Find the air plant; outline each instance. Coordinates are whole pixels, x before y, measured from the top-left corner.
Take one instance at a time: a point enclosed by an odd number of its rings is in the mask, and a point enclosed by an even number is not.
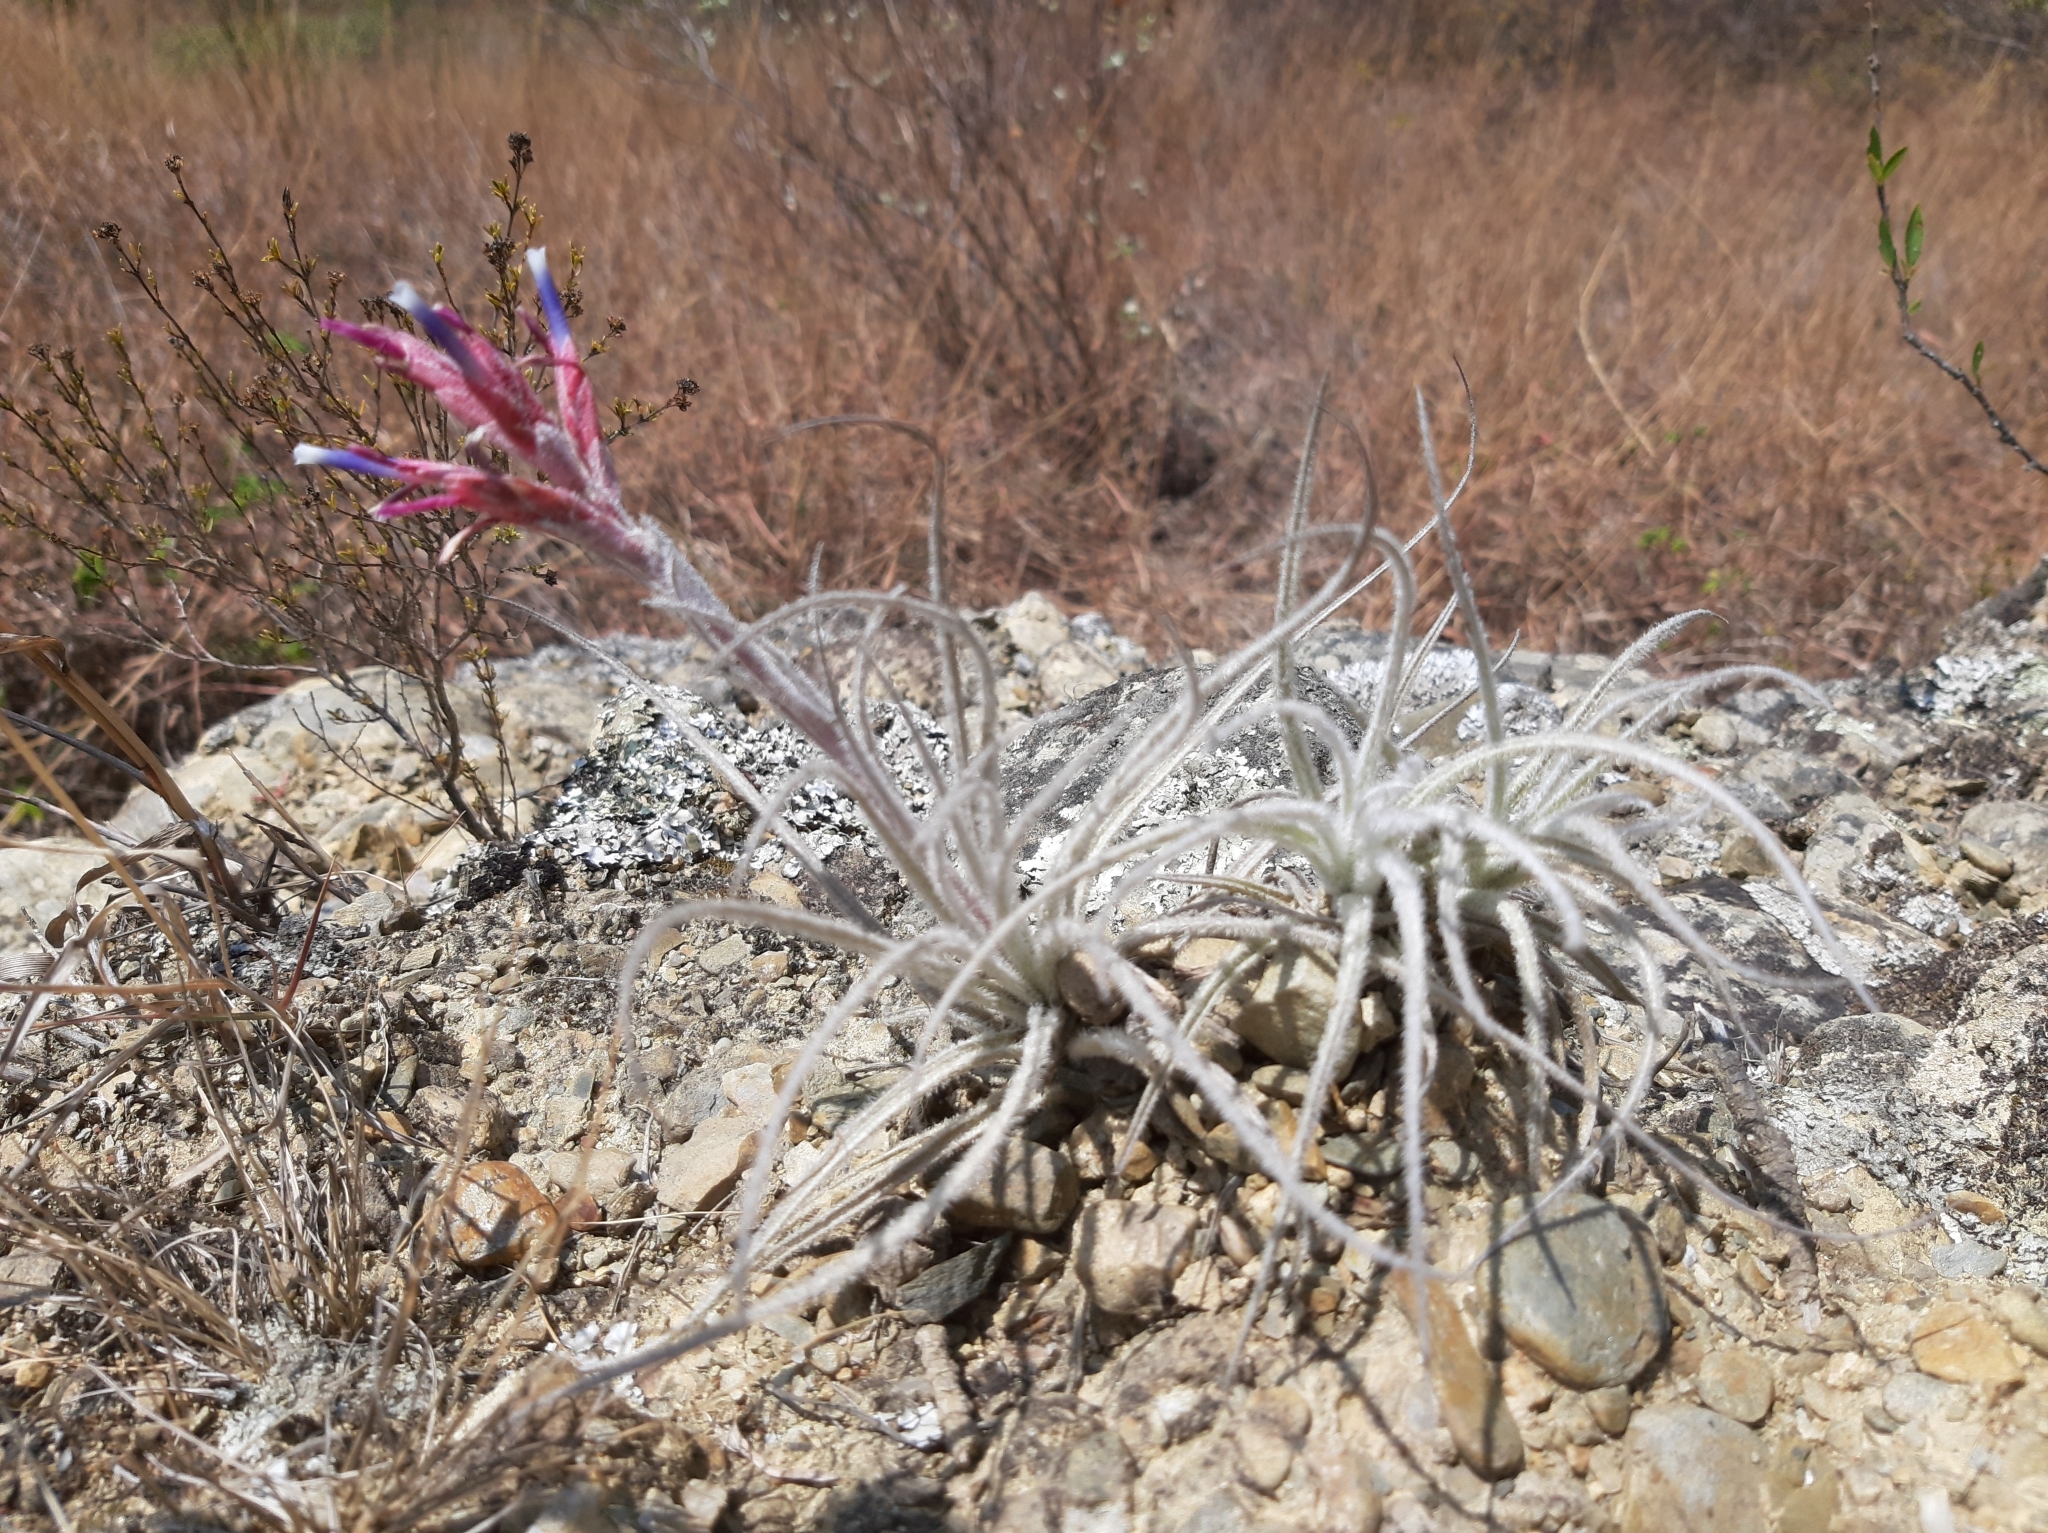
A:
[[[1620,678],[1697,613],[1661,624],[1618,660],[1559,729],[1513,734],[1449,514],[1467,479],[1446,495],[1417,395],[1434,506],[1406,543],[1380,525],[1371,485],[1335,573],[1304,599],[1301,575],[1322,413],[1319,400],[1295,485],[1272,630],[1203,672],[1184,654],[1174,707],[1107,727],[1025,805],[1005,811],[991,658],[946,598],[942,571],[943,455],[919,432],[934,458],[929,593],[815,593],[754,625],[736,619],[666,533],[623,507],[590,390],[541,251],[528,254],[545,319],[526,318],[544,352],[519,362],[502,358],[457,316],[402,287],[393,299],[425,335],[329,322],[474,429],[466,465],[391,458],[359,448],[301,447],[300,463],[401,482],[380,517],[431,507],[475,510],[478,528],[514,524],[569,540],[633,574],[816,747],[816,757],[778,786],[753,785],[711,754],[758,816],[740,868],[772,838],[802,863],[837,915],[730,900],[682,904],[645,923],[620,980],[614,1061],[632,1071],[634,984],[662,932],[691,920],[734,919],[835,946],[864,960],[863,972],[812,1032],[789,1073],[729,1222],[733,1261],[675,1330],[584,1380],[623,1375],[774,1315],[808,1308],[924,1233],[996,1161],[1064,1061],[1114,1061],[1147,1080],[1123,1158],[1170,1084],[1192,1085],[1284,1197],[1260,1276],[1264,1293],[1291,1220],[1386,1267],[1429,1275],[1420,1123],[1441,1025],[1455,1019],[1520,1062],[1529,1087],[1530,1178],[1542,1177],[1543,1118],[1552,1090],[1581,1101],[1581,1133],[1550,1194],[1584,1180],[1621,1139],[1663,1155],[1634,1117],[1657,1071],[1684,1041],[1644,928],[1662,927],[1717,976],[1756,977],[1696,931],[1631,854],[1629,817],[1643,801],[1605,786],[1618,767],[1664,775],[1696,791],[1764,845],[1846,973],[1823,913],[1766,827],[1724,789],[1657,747],[1651,730],[1703,691],[1767,674],[1753,667],[1621,691]],[[1202,1048],[1201,1030],[1233,979],[1287,948],[1325,954],[1336,975],[1305,1102],[1328,1101],[1368,988],[1398,991],[1407,1248],[1367,1237],[1327,1208],[1303,1172],[1318,1110],[1284,1143],[1244,1088]],[[792,1109],[840,1031],[900,978],[919,999],[912,1069],[840,1130],[814,1167],[775,1196],[775,1150]],[[944,715],[934,744],[860,644],[845,675],[832,673],[821,644],[801,663],[776,638],[831,609],[920,624],[940,657]],[[855,801],[921,915],[895,932],[838,883],[780,813],[794,792],[821,779]],[[1296,684],[1291,647],[1372,584],[1392,584],[1395,618],[1382,676],[1363,701],[1310,701]],[[1148,824],[1144,810],[1194,752],[1228,746],[1255,730],[1281,743],[1288,780],[1210,811]],[[1638,1066],[1617,1099],[1602,1085],[1596,1043],[1581,1032],[1582,1075],[1561,1062],[1563,998],[1578,987],[1636,1002],[1644,1033]],[[1475,688],[1445,709],[1415,710],[1421,664],[1455,616],[1476,664]],[[1162,950],[1202,936],[1234,943],[1233,955],[1187,998],[1155,976]],[[1415,547],[1434,535],[1454,594],[1417,640]],[[878,746],[878,722],[910,722],[928,807],[919,813]],[[1518,1027],[1479,984],[1474,959],[1490,950],[1516,977]],[[757,1293],[749,1278],[865,1226],[849,1247]],[[1433,761],[1419,748],[1448,717],[1477,714],[1477,739]],[[936,1095],[971,1076],[991,1089],[964,1112],[925,1116]],[[1077,806],[1074,786],[1099,766],[1105,775]],[[1035,845],[1035,883],[1019,879],[1019,859]],[[552,412],[527,374],[553,377]]]

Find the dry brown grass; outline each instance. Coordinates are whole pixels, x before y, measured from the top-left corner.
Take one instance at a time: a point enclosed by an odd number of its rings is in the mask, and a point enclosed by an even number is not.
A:
[[[708,87],[658,13],[611,11],[600,25],[536,6],[328,12],[247,13],[229,45],[207,9],[116,3],[0,11],[0,388],[20,390],[35,340],[90,347],[110,322],[141,319],[89,228],[112,217],[171,275],[199,264],[157,162],[174,150],[246,267],[258,259],[288,185],[310,236],[365,294],[425,272],[437,239],[476,288],[475,232],[508,130],[533,134],[547,238],[588,248],[588,308],[630,320],[602,389],[660,398],[683,373],[704,385],[699,408],[622,446],[622,465],[644,504],[677,524],[732,593],[758,603],[794,594],[818,545],[827,582],[884,585],[922,575],[919,455],[880,434],[815,435],[767,450],[775,428],[813,414],[880,411],[932,426],[953,456],[957,579],[968,597],[995,602],[1033,585],[1106,613],[1145,643],[1234,639],[1259,620],[1271,574],[1253,557],[1275,529],[1291,440],[1322,371],[1342,412],[1373,430],[1390,505],[1419,507],[1411,388],[1451,403],[1453,354],[1470,370],[1482,416],[1482,456],[1465,535],[1490,620],[1530,645],[1611,649],[1661,614],[1704,601],[1726,616],[1705,648],[1835,673],[1915,659],[1954,611],[2020,574],[2038,551],[2039,487],[2005,458],[1962,397],[1898,346],[1873,245],[1857,18],[1818,7],[1774,71],[1701,35],[1420,32],[1416,7],[1180,5],[1169,24],[1123,10],[1001,8],[1006,80],[951,110],[920,96],[909,63],[959,72],[959,40],[905,12],[906,42],[890,44],[872,8],[839,48],[899,72],[878,94],[839,92],[815,6],[763,45],[727,10],[711,61],[755,111]],[[1899,195],[1928,208],[1925,330],[1960,354],[1987,340],[1986,382],[2024,435],[2048,433],[2042,94],[2017,49],[1898,47],[1887,139],[1913,146]],[[0,622],[90,639],[99,614],[75,609],[67,564],[15,540]],[[132,663],[127,696],[171,740],[238,697],[159,657]],[[620,586],[581,582],[570,616],[593,628],[642,622]],[[1199,447],[1219,462],[1199,492],[1162,497],[1162,473]],[[942,196],[963,121],[988,118],[960,197]],[[904,221],[917,198],[937,199],[951,244]],[[897,213],[833,192],[837,188],[903,189]],[[1360,480],[1356,458],[1332,464],[1338,493]]]

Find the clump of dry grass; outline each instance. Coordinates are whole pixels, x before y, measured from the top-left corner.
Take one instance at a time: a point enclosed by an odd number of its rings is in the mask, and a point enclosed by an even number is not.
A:
[[[1404,419],[1404,383],[1455,350],[1470,370],[1490,424],[1465,514],[1485,616],[1533,646],[1616,648],[1660,612],[1705,602],[1724,619],[1693,642],[1697,658],[1780,659],[1810,671],[1882,667],[1921,655],[1947,615],[2024,568],[2035,549],[2033,489],[1895,346],[1860,189],[1860,19],[1810,7],[1716,54],[1712,15],[1578,30],[1480,4],[1421,13],[1180,6],[1170,21],[1082,6],[1016,23],[1027,64],[1005,75],[945,27],[944,5],[796,20],[741,8],[693,39],[662,6],[617,13],[309,10],[304,19],[109,2],[0,16],[12,69],[1,89],[1,375],[20,391],[37,341],[92,350],[112,322],[155,344],[88,229],[113,217],[177,271],[203,262],[155,166],[175,150],[235,261],[257,261],[279,189],[293,187],[310,245],[373,291],[459,233],[508,130],[533,133],[552,237],[601,250],[589,302],[660,342],[598,365],[603,391],[660,398],[686,358],[708,405],[685,429],[655,428],[627,488],[680,531],[721,586],[767,604],[796,595],[819,545],[827,584],[886,588],[923,570],[916,452],[887,438],[811,438],[764,459],[761,444],[790,419],[857,409],[928,423],[955,463],[952,550],[963,597],[995,601],[1032,586],[1099,609],[1157,649],[1166,623],[1221,649],[1258,628],[1262,505],[1287,474],[1275,434],[1319,370],[1366,414]],[[1915,143],[1917,192],[1945,237],[1919,284],[1922,329],[1952,350],[1991,338],[1986,380],[2022,432],[2042,415],[2039,216],[2022,164],[2044,129],[2034,69],[2016,50],[1945,54],[1897,43],[1892,136]],[[101,635],[103,612],[77,602],[75,562],[3,534],[15,624]],[[146,735],[187,739],[222,676],[147,656],[126,677]],[[623,583],[583,582],[570,616],[587,629],[641,621]],[[1420,494],[1411,453],[1393,453],[1389,495]],[[202,606],[191,622],[227,628],[233,614]],[[1363,466],[1331,463],[1342,491]]]

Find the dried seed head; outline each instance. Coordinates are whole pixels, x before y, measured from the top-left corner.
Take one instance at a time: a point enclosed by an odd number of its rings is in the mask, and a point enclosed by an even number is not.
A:
[[[96,238],[104,242],[112,242],[119,238],[121,231],[119,224],[109,220],[94,227],[93,233]]]

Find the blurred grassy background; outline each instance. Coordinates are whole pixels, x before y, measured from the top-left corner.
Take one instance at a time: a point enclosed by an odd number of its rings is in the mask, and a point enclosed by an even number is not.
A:
[[[962,595],[991,603],[1037,586],[1146,642],[1230,643],[1269,614],[1270,540],[1316,381],[1372,448],[1388,517],[1409,528],[1424,514],[1412,389],[1427,389],[1451,457],[1462,438],[1453,356],[1469,371],[1480,408],[1480,466],[1461,521],[1491,621],[1531,646],[1612,649],[1669,611],[1708,604],[1722,617],[1672,663],[1768,658],[1831,674],[1910,663],[1959,608],[2022,574],[2042,547],[2043,487],[2002,453],[1965,398],[1897,344],[1862,154],[1869,118],[1864,7],[1818,0],[1764,6],[1631,0],[836,5],[703,1],[474,4],[0,3],[0,390],[26,390],[32,343],[72,345],[95,367],[101,332],[123,323],[150,363],[152,327],[89,231],[106,219],[143,244],[179,307],[200,308],[182,277],[207,259],[159,164],[173,152],[244,270],[256,270],[288,186],[306,236],[362,296],[426,274],[441,242],[460,297],[482,289],[481,227],[509,131],[531,133],[547,239],[586,248],[587,336],[605,314],[628,324],[596,371],[601,392],[661,398],[683,374],[703,385],[697,406],[620,444],[635,500],[679,529],[729,595],[755,608],[797,593],[816,547],[828,585],[920,579],[922,462],[908,443],[876,433],[809,436],[766,450],[777,426],[827,412],[887,412],[935,429],[954,465],[953,548]],[[1985,383],[2026,437],[2048,436],[2048,205],[2040,6],[1915,0],[1885,7],[1889,142],[1911,145],[1898,196],[1927,208],[1924,329],[1958,357],[1986,341]],[[62,632],[170,747],[249,692],[189,663],[133,650],[48,547],[0,528],[0,626]],[[599,577],[540,592],[593,630],[645,624],[632,591]],[[1355,500],[1365,473],[1358,441],[1340,431],[1327,458],[1328,514]],[[192,615],[225,643],[254,620],[228,606]]]

